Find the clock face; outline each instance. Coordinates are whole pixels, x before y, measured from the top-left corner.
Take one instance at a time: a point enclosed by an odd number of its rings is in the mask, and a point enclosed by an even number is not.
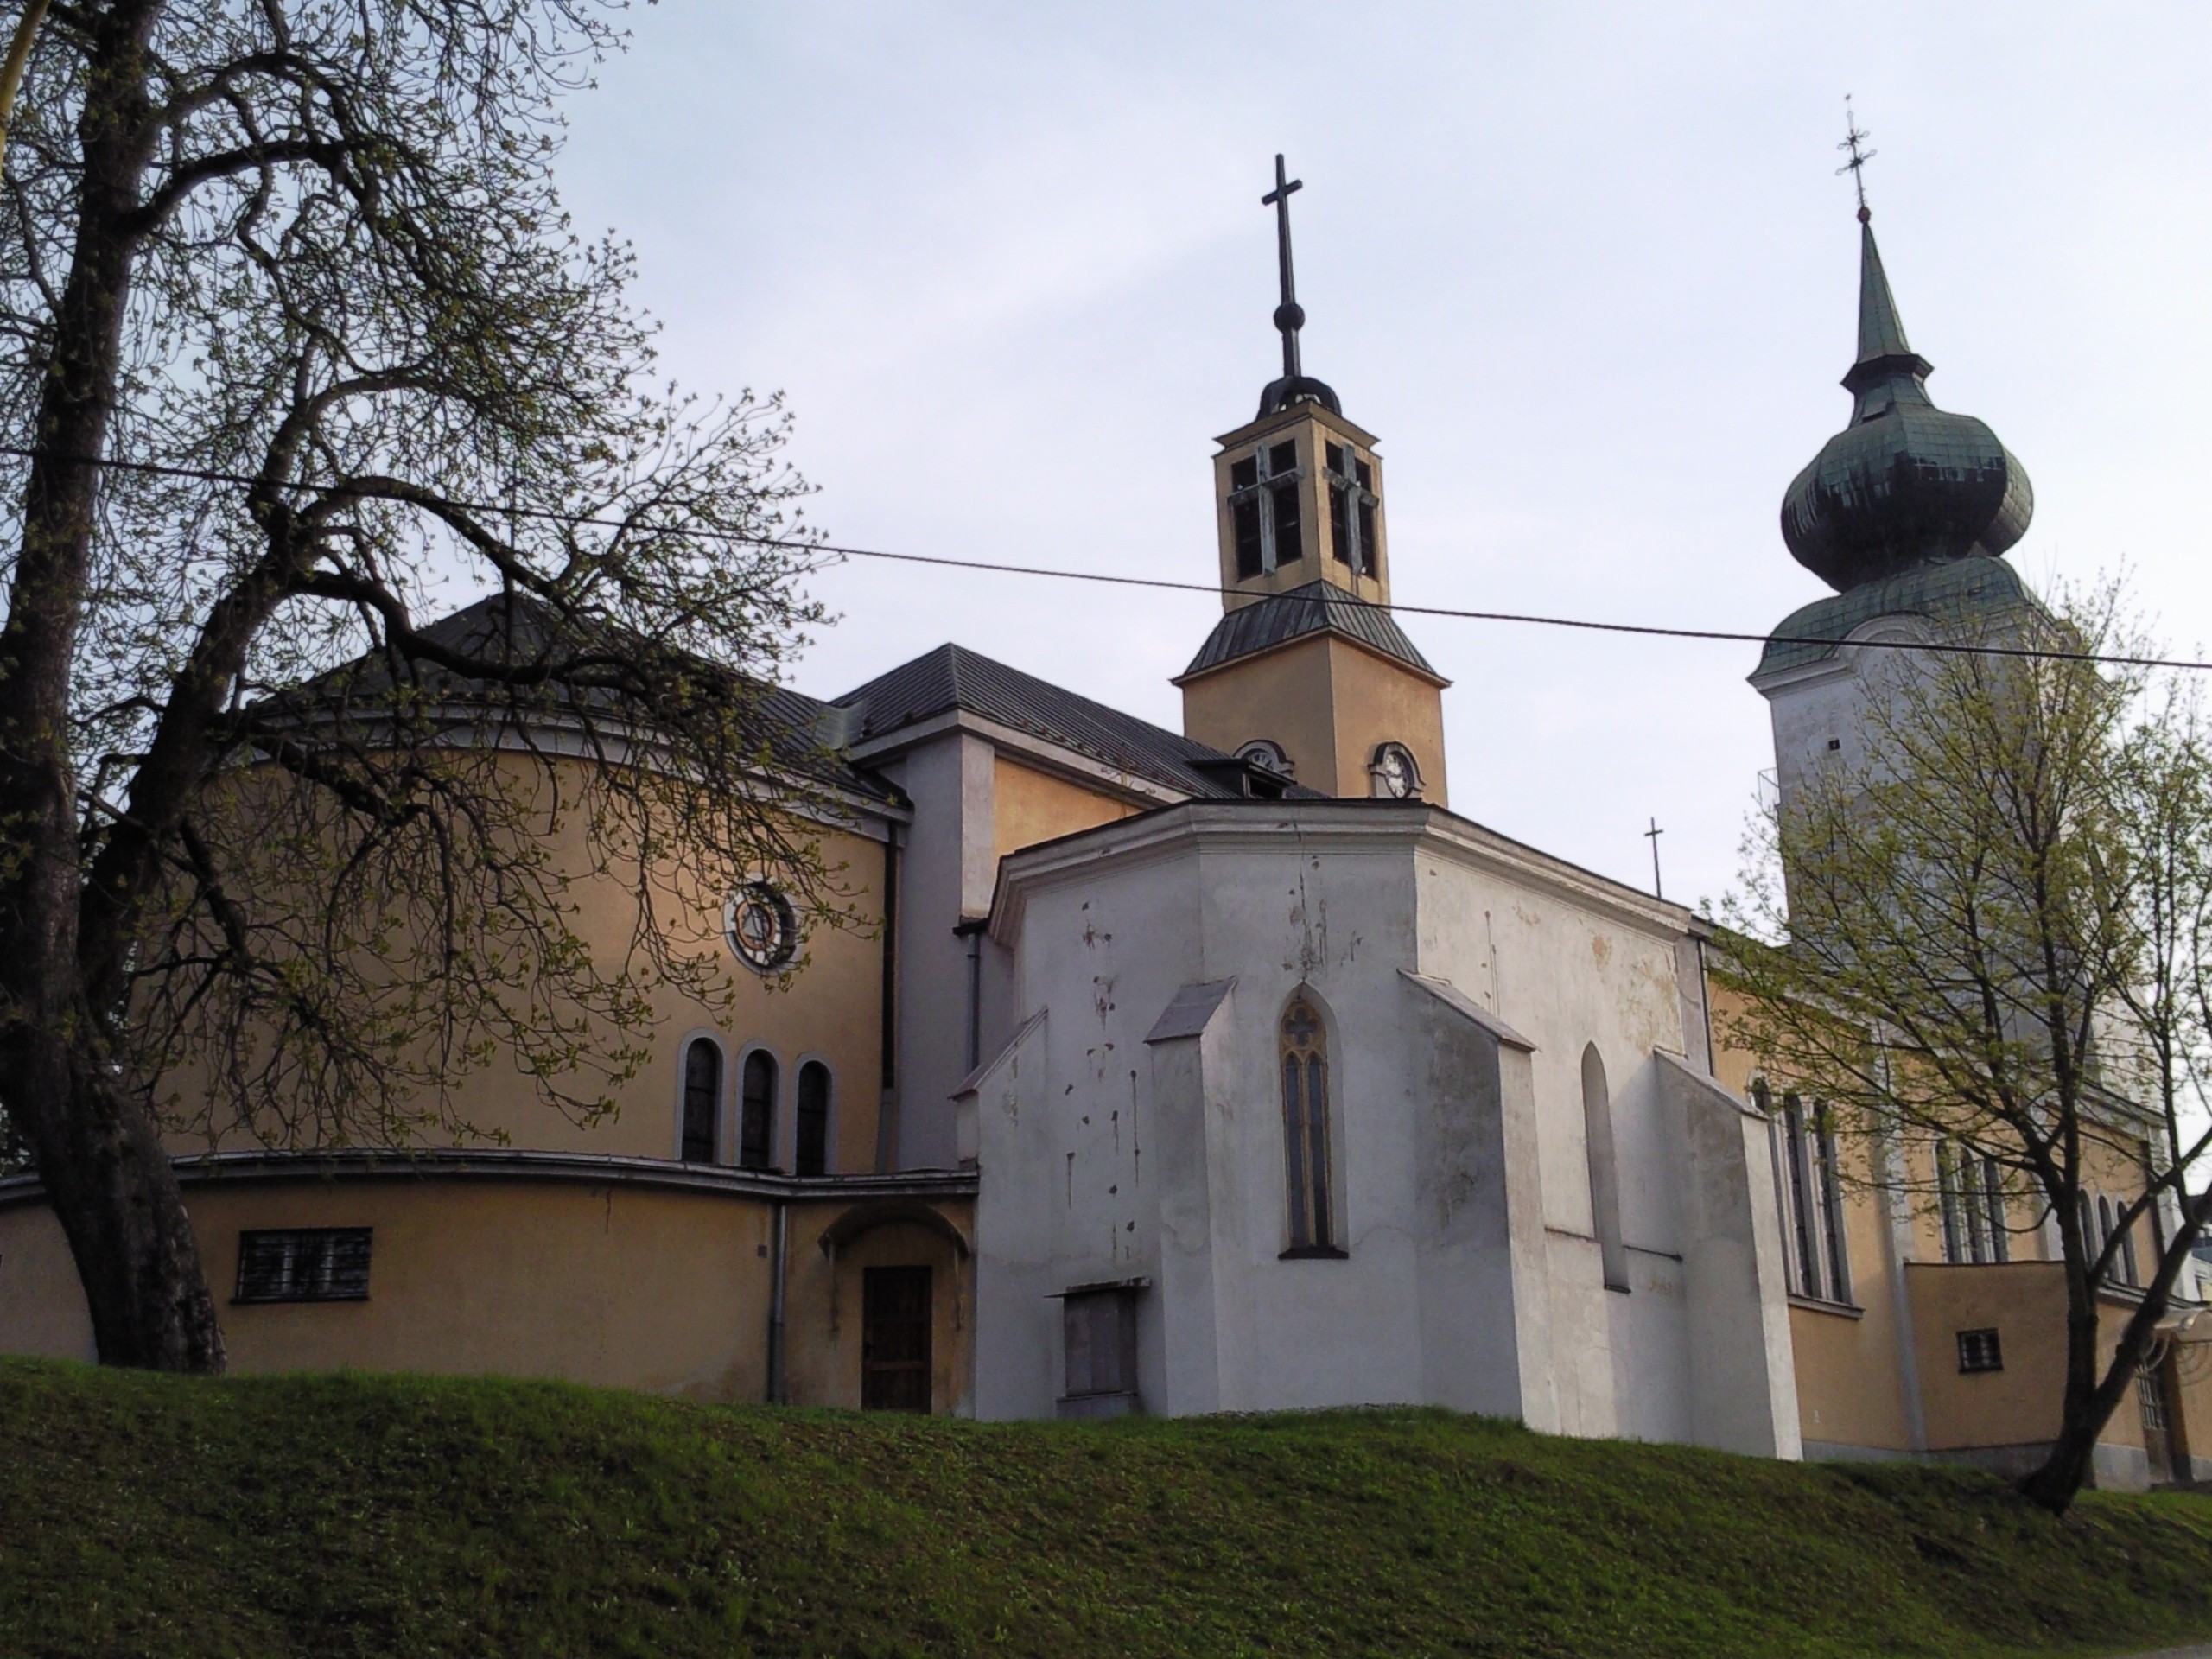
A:
[[[1410,798],[1418,788],[1419,774],[1410,753],[1400,744],[1386,743],[1378,749],[1371,768],[1374,793],[1378,798],[1401,799]]]

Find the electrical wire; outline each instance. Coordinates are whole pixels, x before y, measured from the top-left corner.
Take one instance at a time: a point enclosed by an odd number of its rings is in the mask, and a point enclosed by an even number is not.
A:
[[[1828,636],[1802,636],[1611,621],[1556,615],[1376,601],[1361,601],[1395,613],[1679,640],[1811,646],[1832,651],[1847,643],[1856,648],[2076,662],[2107,666],[2212,671],[2212,661],[2068,651],[2035,646],[1897,639],[1840,640]],[[442,499],[442,504],[456,511],[633,532],[646,531],[791,551],[972,571],[1227,597],[1244,594],[1245,590],[1210,584],[1068,569],[899,552],[803,538],[753,536],[716,528],[641,525],[631,520],[602,518],[500,503]],[[50,458],[115,470],[249,487],[272,487],[268,480],[218,470],[102,457]],[[280,481],[272,486],[291,490],[342,491],[343,486]],[[19,446],[0,445],[0,454],[30,459],[37,453]]]

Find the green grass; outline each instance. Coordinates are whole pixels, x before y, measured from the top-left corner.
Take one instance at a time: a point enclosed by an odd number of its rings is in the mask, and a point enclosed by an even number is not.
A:
[[[1402,1411],[1090,1425],[1007,1426],[703,1406],[550,1384],[357,1376],[198,1381],[0,1361],[0,1653],[10,1656],[968,1654],[1116,1655],[1974,1655],[2105,1652],[2212,1632],[2212,1498],[2088,1495],[2061,1524],[1972,1472],[1891,1466],[1792,1466],[1682,1449],[1546,1438],[1487,1420]]]

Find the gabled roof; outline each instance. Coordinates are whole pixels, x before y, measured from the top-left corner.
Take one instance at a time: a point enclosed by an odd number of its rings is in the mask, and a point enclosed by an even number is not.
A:
[[[1177,683],[1310,634],[1332,633],[1406,664],[1441,685],[1446,683],[1401,630],[1389,612],[1325,581],[1318,580],[1227,612]]]
[[[957,709],[1197,798],[1243,798],[1242,765],[1236,758],[955,645],[946,644],[835,700],[854,720],[845,741],[862,744]],[[1316,792],[1293,785],[1291,795],[1318,798]]]

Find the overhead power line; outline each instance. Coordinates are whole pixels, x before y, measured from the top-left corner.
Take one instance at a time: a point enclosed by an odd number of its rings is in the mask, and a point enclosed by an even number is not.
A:
[[[1931,653],[2069,661],[2112,666],[2212,671],[2212,661],[2081,652],[2033,646],[1883,639],[1845,642],[1831,637],[1671,626],[1546,614],[1363,601],[1395,613],[1680,640],[1789,645],[1909,651]],[[865,559],[999,575],[1008,575],[1226,597],[1245,592],[1224,586],[1094,571],[901,552],[800,538],[755,536],[708,527],[641,524],[632,520],[580,516],[505,503],[443,499],[443,504],[457,511],[511,519],[529,518],[579,526],[687,536],[742,545],[785,549],[796,553]],[[153,462],[78,457],[73,463],[152,475],[251,487],[273,487],[253,475]],[[327,491],[340,486],[281,481],[274,488]],[[0,444],[0,454],[31,459],[34,450]]]

